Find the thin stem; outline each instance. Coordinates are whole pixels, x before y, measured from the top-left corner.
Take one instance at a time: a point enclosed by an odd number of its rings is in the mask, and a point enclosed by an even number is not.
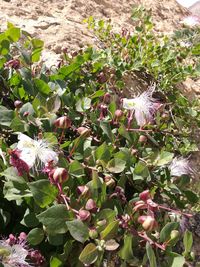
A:
[[[64,133],[65,129],[63,129],[61,135],[59,142],[59,146],[60,145],[64,136]]]
[[[148,132],[146,133],[150,132],[153,132],[153,130],[137,129],[132,129],[128,128],[125,130],[132,132]]]
[[[65,204],[67,208],[68,211],[70,208],[67,201],[66,196],[63,191],[60,183],[57,184],[57,185],[59,192],[61,198],[63,199]]]
[[[176,210],[160,205],[157,207],[168,211],[172,211],[172,212],[184,215],[188,217],[193,217],[193,215],[191,214],[185,213],[178,210]]]

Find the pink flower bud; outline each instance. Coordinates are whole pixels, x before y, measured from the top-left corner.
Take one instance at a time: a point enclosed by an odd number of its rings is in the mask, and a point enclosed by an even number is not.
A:
[[[17,238],[12,234],[10,234],[8,239],[6,240],[6,244],[7,243],[11,246],[17,243]]]
[[[116,119],[120,119],[123,115],[123,111],[118,109],[115,111],[115,115]]]
[[[66,169],[64,168],[55,168],[57,169],[52,169],[54,170],[50,171],[49,176],[52,181],[56,183],[62,183],[68,179],[68,173]]]
[[[137,154],[138,152],[138,150],[133,148],[131,150],[131,155],[133,156]]]
[[[103,73],[105,72],[101,72],[100,74],[99,72],[98,78],[98,82],[102,84],[106,82],[107,80],[107,78],[105,74]]]
[[[62,116],[55,120],[54,125],[58,128],[65,129],[70,128],[72,123],[70,119],[66,116]]]
[[[83,186],[78,186],[77,189],[77,193],[80,195],[86,195],[89,191],[89,187],[85,185],[81,185]]]
[[[135,212],[141,209],[146,209],[147,207],[146,203],[144,201],[140,200],[141,201],[137,201],[134,205],[136,206],[133,208],[134,213]]]
[[[97,210],[96,202],[92,199],[88,199],[88,201],[87,201],[85,206],[86,210],[91,211],[89,212],[95,213]]]
[[[147,215],[149,216],[141,216],[138,218],[138,222],[143,225],[141,226],[145,229],[144,230],[148,231],[152,231],[153,230],[157,227],[157,223],[155,219],[156,218],[152,218],[154,217]]]
[[[85,220],[90,221],[91,217],[91,215],[89,211],[87,210],[80,210],[78,216],[78,218],[82,221],[87,221]]]
[[[29,112],[27,111],[23,113],[23,116],[26,117],[29,115]]]
[[[145,201],[150,198],[151,198],[149,191],[150,190],[147,190],[143,191],[143,192],[139,194],[140,199],[144,201]]]
[[[83,135],[87,137],[90,135],[91,129],[89,129],[85,127],[79,127],[78,129],[77,127],[77,132],[81,135]]]
[[[13,59],[5,63],[5,67],[9,67],[15,69],[19,69],[20,67],[20,63],[19,59]]]
[[[147,137],[143,135],[140,135],[138,142],[142,143],[146,143],[147,141]]]
[[[108,93],[105,93],[103,100],[104,103],[109,104],[110,102],[110,97],[111,99],[110,93],[106,92]]]
[[[105,176],[104,180],[105,182],[108,187],[114,187],[115,185],[115,180],[111,177],[113,176],[106,175],[108,176]]]
[[[17,99],[14,103],[14,105],[17,109],[21,108],[23,104],[22,101],[18,100]]]

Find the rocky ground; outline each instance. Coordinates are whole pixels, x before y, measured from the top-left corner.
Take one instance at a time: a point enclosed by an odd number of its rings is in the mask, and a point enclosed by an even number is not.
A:
[[[87,44],[94,44],[96,41],[93,35],[82,22],[86,18],[92,16],[96,18],[111,19],[113,25],[117,28],[125,27],[130,28],[132,24],[131,15],[132,6],[136,4],[142,4],[148,8],[152,8],[153,12],[154,21],[156,25],[156,30],[164,32],[169,32],[178,26],[181,19],[189,12],[174,0],[170,0],[166,1],[162,0],[83,0],[36,0],[32,1],[28,0],[0,0],[0,19],[1,23],[0,29],[5,29],[7,20],[11,22],[23,29],[31,33],[33,36],[38,37],[45,41],[46,48],[57,53],[61,51],[62,47],[66,47],[72,50]]]

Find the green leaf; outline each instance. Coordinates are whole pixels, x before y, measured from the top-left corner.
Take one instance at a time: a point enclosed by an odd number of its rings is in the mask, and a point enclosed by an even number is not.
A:
[[[170,222],[166,224],[162,229],[160,233],[160,241],[163,242],[164,242],[170,239],[170,235],[172,231],[173,230],[174,230],[178,229],[179,225],[179,223],[177,222]]]
[[[183,267],[185,262],[185,258],[182,256],[177,256],[179,257],[175,257],[173,260],[171,267]]]
[[[115,159],[111,159],[108,163],[106,167],[110,172],[115,173],[119,173],[123,172],[126,166],[126,161],[123,160],[118,158],[113,158]]]
[[[4,197],[8,200],[20,200],[25,197],[32,197],[32,195],[29,189],[25,180],[22,176],[19,176],[15,168],[13,167],[8,167],[4,172],[0,173],[0,175],[5,177],[6,178],[6,182],[4,184]]]
[[[167,151],[161,151],[158,155],[153,164],[156,166],[162,166],[167,164],[171,162],[174,156],[174,154]]]
[[[153,250],[150,244],[149,243],[148,241],[146,244],[146,249],[148,260],[149,258],[150,267],[157,267],[156,258]]]
[[[104,95],[105,93],[105,91],[103,90],[99,90],[97,91],[89,97],[91,97],[91,99],[93,99],[98,98]]]
[[[108,162],[110,160],[111,154],[111,153],[107,144],[105,142],[97,148],[95,152],[95,159],[98,160],[102,160],[106,162]]]
[[[64,204],[58,204],[60,205],[56,205],[49,208],[45,211],[37,215],[38,220],[46,227],[46,231],[51,234],[62,234],[67,232],[68,230],[66,223],[70,218],[71,220],[71,215]]]
[[[42,50],[42,48],[37,48],[36,50],[35,48],[31,55],[31,61],[34,62],[38,62],[40,59],[41,54]]]
[[[113,143],[115,138],[114,135],[111,130],[110,123],[111,122],[105,121],[100,121],[100,126],[104,134],[107,135],[108,139],[109,138]]]
[[[11,122],[10,127],[13,131],[18,132],[24,132],[26,131],[25,126],[29,126],[27,125],[24,123],[23,123],[21,119],[18,118],[20,117],[15,117]]]
[[[133,257],[133,249],[132,247],[133,243],[133,239],[132,235],[126,235],[124,238],[124,244],[119,253],[119,256],[124,260],[128,260],[126,261],[133,259],[134,255]]]
[[[199,201],[199,197],[196,193],[191,191],[192,190],[186,190],[184,191],[183,191],[189,202],[190,202],[194,204],[198,202]]]
[[[41,243],[44,238],[44,231],[40,228],[35,228],[33,229],[29,232],[29,233],[27,237],[28,242],[32,245],[37,245]]]
[[[84,169],[82,165],[76,160],[73,161],[73,162],[69,164],[69,174],[74,176],[76,177],[80,177],[84,175]]]
[[[10,28],[5,32],[7,37],[8,37],[10,41],[15,42],[17,42],[19,40],[20,36],[20,29],[15,27],[12,27]]]
[[[92,243],[90,243],[87,245],[86,246],[81,253],[79,257],[79,260],[86,265],[89,265],[93,263],[97,260],[98,256],[98,252],[97,247]]]
[[[63,265],[62,261],[57,257],[53,256],[55,257],[51,257],[50,262],[50,267],[62,267]]]
[[[191,250],[193,243],[193,237],[191,232],[187,230],[186,230],[184,234],[184,236],[183,241],[185,250],[184,254],[187,255]]]
[[[78,241],[82,243],[83,243],[89,238],[89,234],[88,227],[86,227],[84,223],[80,220],[77,219],[77,220],[70,221],[66,222],[68,229],[73,238]]]
[[[110,223],[109,223],[107,227],[100,233],[101,239],[108,240],[114,238],[118,230],[119,224],[119,222],[118,221],[114,221]]]
[[[86,110],[90,109],[91,105],[91,99],[86,97],[83,98],[79,100],[78,101],[76,104],[76,109],[78,112],[82,112]]]
[[[54,201],[58,193],[58,189],[55,186],[51,185],[49,181],[47,180],[40,180],[33,182],[29,183],[29,187],[33,195],[33,197],[37,205],[38,205],[42,208],[46,207]]]
[[[113,222],[116,216],[116,211],[115,211],[111,209],[105,209],[101,210],[98,214],[97,213],[95,218],[96,220],[96,221],[105,219],[109,224],[110,222],[111,224],[112,220]]]
[[[55,246],[59,246],[63,244],[63,238],[64,240],[63,235],[63,234],[50,235],[49,233],[48,238],[49,243]]]
[[[9,53],[10,43],[8,40],[4,39],[5,40],[0,40],[0,54],[4,56],[8,54]]]
[[[34,82],[37,90],[41,93],[45,95],[50,95],[48,94],[52,91],[51,90],[47,83],[40,79],[34,79]]]
[[[25,213],[25,215],[23,219],[20,223],[23,225],[27,226],[28,227],[36,227],[39,223],[38,219],[36,218],[36,214],[33,212],[29,212],[31,213]]]
[[[134,174],[144,177],[148,177],[149,175],[149,171],[147,166],[146,163],[142,162],[144,161],[139,161],[139,162],[135,164],[134,173]]]
[[[31,42],[33,46],[34,49],[43,47],[44,46],[44,42],[42,40],[38,39],[32,39]]]
[[[8,126],[9,127],[14,117],[14,111],[10,110],[9,110],[5,107],[4,106],[0,106],[0,125],[4,126]]]

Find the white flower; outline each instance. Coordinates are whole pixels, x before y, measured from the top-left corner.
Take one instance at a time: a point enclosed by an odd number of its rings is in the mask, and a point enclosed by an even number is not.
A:
[[[27,250],[21,245],[20,244],[10,245],[5,241],[1,240],[0,243],[0,260],[4,267],[14,267],[21,266],[28,267],[32,266],[28,264],[25,260],[28,254],[28,250]]]
[[[53,150],[50,144],[46,140],[42,139],[35,140],[31,138],[24,134],[20,133],[18,136],[19,141],[17,145],[17,150],[19,150],[20,151],[19,158],[25,162],[29,167],[30,168],[35,167],[38,165],[44,165],[51,161],[55,163],[59,162],[58,161],[58,157],[57,153]]]
[[[128,110],[134,111],[134,114],[138,125],[141,127],[148,123],[149,122],[153,119],[153,116],[159,107],[160,104],[152,97],[153,89],[151,89],[147,91],[142,93],[141,95],[132,99],[123,98],[123,108],[127,109]]]
[[[190,42],[182,41],[179,43],[181,47],[183,47],[188,48],[192,46],[192,43]]]
[[[188,158],[179,157],[178,159],[177,157],[173,159],[169,167],[170,173],[173,176],[175,176],[179,177],[183,175],[189,175],[193,173],[194,172],[190,165],[190,163],[188,159]]]
[[[184,19],[180,22],[186,26],[191,27],[200,26],[200,17],[193,15],[189,16],[188,16],[184,18]]]

